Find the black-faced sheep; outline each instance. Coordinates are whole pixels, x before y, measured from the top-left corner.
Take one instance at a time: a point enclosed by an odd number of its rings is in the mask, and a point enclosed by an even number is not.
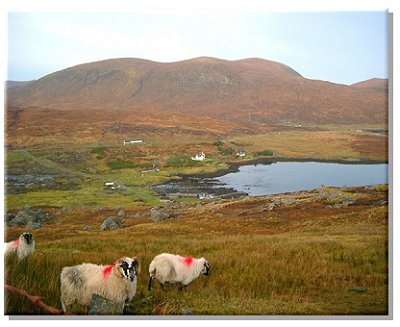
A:
[[[70,267],[63,267],[61,274],[61,302],[64,312],[69,311],[72,304],[77,304],[89,307],[91,303],[92,295],[94,293],[104,297],[114,302],[120,309],[118,313],[122,313],[126,300],[131,301],[136,292],[137,284],[137,276],[140,272],[140,265],[139,261],[136,257],[132,258],[124,257],[119,259],[112,265],[105,266],[88,263]]]
[[[31,233],[29,233],[23,232],[18,239],[7,243],[6,242],[4,248],[4,252],[5,254],[12,253],[16,253],[19,261],[26,257],[34,253],[35,247],[35,242]]]
[[[148,289],[151,290],[152,284],[152,280],[154,279],[158,280],[164,290],[166,283],[180,283],[183,288],[190,284],[193,280],[197,279],[200,274],[209,275],[210,266],[207,260],[203,258],[197,259],[189,257],[184,257],[177,255],[167,253],[163,253],[155,257],[150,264],[149,271],[150,276]]]

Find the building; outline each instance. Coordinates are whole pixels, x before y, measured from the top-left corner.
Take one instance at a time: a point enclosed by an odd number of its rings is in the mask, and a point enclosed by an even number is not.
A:
[[[192,160],[197,161],[203,161],[205,160],[205,156],[204,152],[201,152],[201,154],[197,154],[193,157],[191,157]]]
[[[123,143],[123,145],[132,144],[138,144],[143,143],[143,140],[124,140]]]

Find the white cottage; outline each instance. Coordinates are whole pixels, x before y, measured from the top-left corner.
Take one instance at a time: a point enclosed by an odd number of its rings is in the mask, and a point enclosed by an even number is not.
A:
[[[201,154],[197,154],[193,157],[191,157],[192,160],[197,161],[203,161],[205,160],[205,156],[204,152],[201,152]]]

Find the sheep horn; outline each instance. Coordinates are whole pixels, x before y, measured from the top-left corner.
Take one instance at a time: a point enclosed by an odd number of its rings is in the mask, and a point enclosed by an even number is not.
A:
[[[136,257],[131,258],[133,259],[133,262],[132,263],[135,267],[136,272],[135,275],[141,274],[140,273],[141,267],[139,259]]]

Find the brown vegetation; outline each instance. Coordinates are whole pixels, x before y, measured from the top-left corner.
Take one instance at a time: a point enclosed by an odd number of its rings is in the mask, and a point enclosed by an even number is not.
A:
[[[143,271],[138,280],[138,292],[128,309],[127,313],[137,315],[167,314],[232,315],[242,314],[261,315],[371,315],[388,315],[388,228],[387,187],[377,187],[338,189],[322,189],[315,191],[203,203],[199,205],[183,205],[176,209],[176,218],[152,224],[149,219],[149,208],[135,207],[124,209],[133,218],[125,218],[125,228],[117,231],[83,230],[84,224],[98,226],[108,212],[77,209],[65,212],[54,221],[34,232],[37,245],[36,254],[19,265],[13,256],[6,258],[6,282],[44,297],[49,305],[59,308],[59,275],[63,266],[78,264],[85,262],[108,264],[116,257],[129,254],[138,256],[142,262]],[[152,292],[147,291],[148,276],[146,270],[153,257],[161,252],[168,252],[207,258],[211,265],[211,276],[201,277],[189,286],[187,292],[179,292],[174,286],[166,293],[156,286]],[[44,314],[20,298],[8,293],[6,300],[5,313],[10,314]],[[336,195],[354,200],[350,205],[337,206]],[[6,239],[11,239],[23,229],[15,227],[6,229]],[[277,203],[271,211],[270,203]]]
[[[7,89],[6,132],[6,143],[16,145],[25,145],[35,143],[60,143],[64,141],[84,143],[116,143],[125,137],[155,135],[167,136],[177,134],[197,135],[246,134],[271,130],[270,124],[283,122],[302,123],[387,123],[387,94],[370,88],[342,85],[307,79],[285,65],[261,59],[251,59],[232,61],[209,58],[198,58],[175,63],[159,63],[136,59],[116,59],[75,66],[49,75],[31,83],[16,84]]]

